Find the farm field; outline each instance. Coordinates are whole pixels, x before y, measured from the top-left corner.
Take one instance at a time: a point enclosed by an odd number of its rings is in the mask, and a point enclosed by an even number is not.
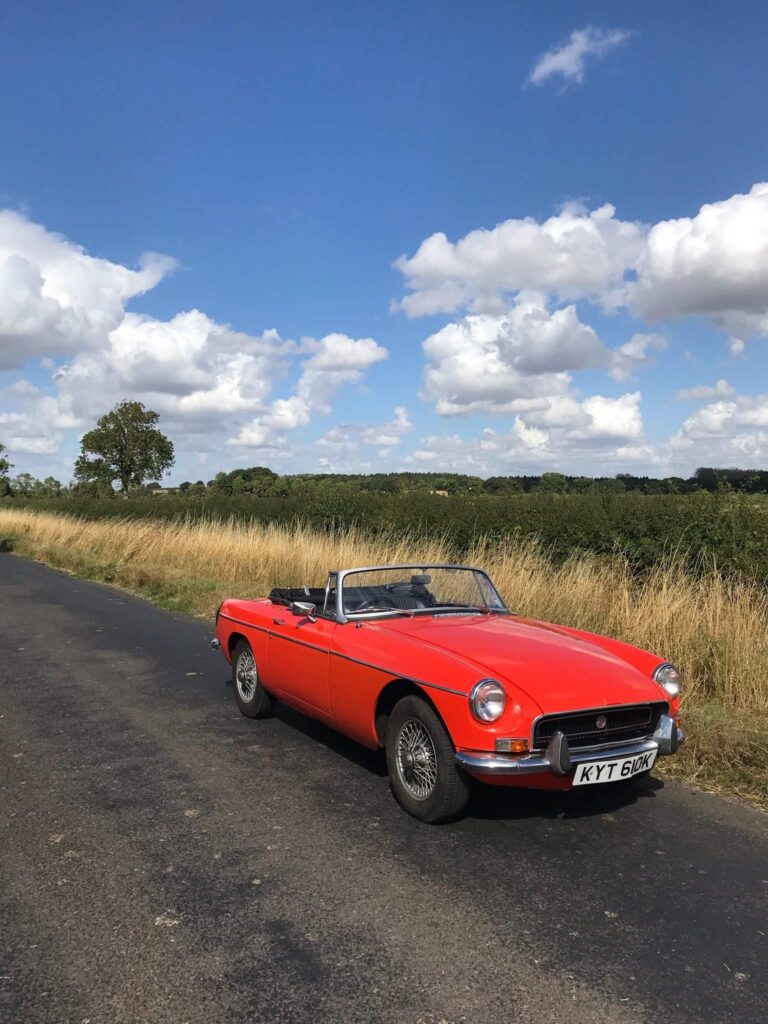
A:
[[[706,554],[692,559],[673,549],[641,570],[621,555],[579,550],[553,558],[540,541],[524,536],[491,537],[482,535],[460,545],[449,534],[426,539],[407,532],[369,532],[353,526],[326,530],[304,523],[269,523],[203,518],[176,519],[115,517],[88,519],[26,508],[0,507],[0,537],[8,540],[15,551],[85,577],[118,585],[146,596],[165,607],[211,618],[223,596],[258,597],[277,584],[295,585],[320,583],[329,568],[400,561],[461,561],[481,565],[490,573],[510,608],[524,614],[617,637],[670,658],[680,666],[684,682],[684,723],[689,737],[678,757],[665,762],[660,770],[709,790],[734,794],[768,807],[768,595],[762,582],[735,572],[724,574]]]
[[[49,499],[17,497],[0,499],[0,509],[28,508],[42,511],[71,514],[88,519],[120,518],[204,521],[213,519],[243,523],[292,523],[298,520],[317,531],[359,529],[372,536],[446,538],[454,549],[470,551],[479,535],[490,541],[535,540],[550,560],[561,562],[574,553],[589,552],[608,556],[620,551],[637,571],[648,570],[673,555],[694,573],[711,568],[761,582],[768,580],[768,495],[730,491],[681,494],[646,494],[635,492],[548,493],[544,492],[492,494],[469,490],[443,495],[423,490],[394,494],[332,479],[324,484],[306,483],[283,495],[224,494],[211,487],[199,495],[177,493],[104,498],[70,495]]]

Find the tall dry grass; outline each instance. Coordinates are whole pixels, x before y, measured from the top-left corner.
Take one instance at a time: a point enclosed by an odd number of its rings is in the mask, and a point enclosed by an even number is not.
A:
[[[480,538],[462,560],[486,568],[510,607],[523,614],[614,636],[672,659],[680,666],[685,683],[684,710],[690,738],[680,757],[664,763],[667,771],[711,789],[736,792],[768,806],[768,596],[760,585],[726,578],[713,571],[692,574],[672,558],[638,579],[625,559],[579,554],[557,565],[535,543],[511,540],[498,544]],[[17,551],[80,574],[138,591],[169,607],[211,617],[224,596],[258,597],[276,585],[321,584],[329,569],[401,562],[451,562],[456,556],[448,541],[368,536],[358,531],[319,532],[300,525],[246,524],[230,521],[87,520],[26,510],[0,509],[0,537],[10,537]]]
[[[714,571],[693,576],[674,559],[638,579],[624,559],[579,554],[560,564],[552,563],[535,543],[510,540],[501,544],[479,539],[463,560],[486,568],[512,610],[616,637],[676,660],[684,673],[688,701],[717,700],[728,706],[768,711],[768,601],[765,590],[755,584],[725,579]],[[450,561],[456,556],[446,540],[372,538],[360,532],[321,533],[300,525],[252,524],[215,521],[85,520],[34,511],[1,509],[0,533],[16,538],[17,548],[50,563],[138,590],[199,615],[212,615],[224,596],[259,597],[275,585],[322,584],[329,569],[371,564]]]

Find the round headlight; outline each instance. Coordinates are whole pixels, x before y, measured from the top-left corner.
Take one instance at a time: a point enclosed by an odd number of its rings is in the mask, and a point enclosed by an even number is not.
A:
[[[677,668],[672,663],[664,663],[656,668],[653,673],[653,677],[661,686],[670,697],[677,697],[680,691],[680,675]]]
[[[483,722],[493,722],[500,718],[504,711],[506,703],[506,694],[500,683],[491,679],[486,679],[476,684],[472,690],[469,699],[472,712],[476,718]]]

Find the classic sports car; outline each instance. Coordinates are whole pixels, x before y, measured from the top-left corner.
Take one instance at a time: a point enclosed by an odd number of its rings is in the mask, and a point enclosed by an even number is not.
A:
[[[232,663],[234,691],[241,713],[254,719],[267,715],[277,698],[371,748],[385,747],[392,791],[403,808],[422,821],[434,823],[455,819],[464,810],[473,780],[503,785],[558,789],[626,781],[651,770],[658,755],[674,754],[683,737],[679,717],[679,674],[671,663],[630,645],[587,632],[520,617],[507,609],[487,574],[479,568],[453,565],[401,565],[330,571],[325,588],[275,589],[263,600],[224,600],[217,613],[215,646]]]

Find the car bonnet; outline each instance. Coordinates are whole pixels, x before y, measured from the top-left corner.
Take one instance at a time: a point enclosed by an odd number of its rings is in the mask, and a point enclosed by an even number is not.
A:
[[[486,676],[510,683],[538,704],[544,713],[553,713],[585,707],[597,707],[646,702],[665,699],[660,687],[641,671],[617,655],[594,642],[574,636],[555,626],[514,616],[449,614],[378,620],[377,626],[383,630],[447,651],[478,665],[479,677]]]

